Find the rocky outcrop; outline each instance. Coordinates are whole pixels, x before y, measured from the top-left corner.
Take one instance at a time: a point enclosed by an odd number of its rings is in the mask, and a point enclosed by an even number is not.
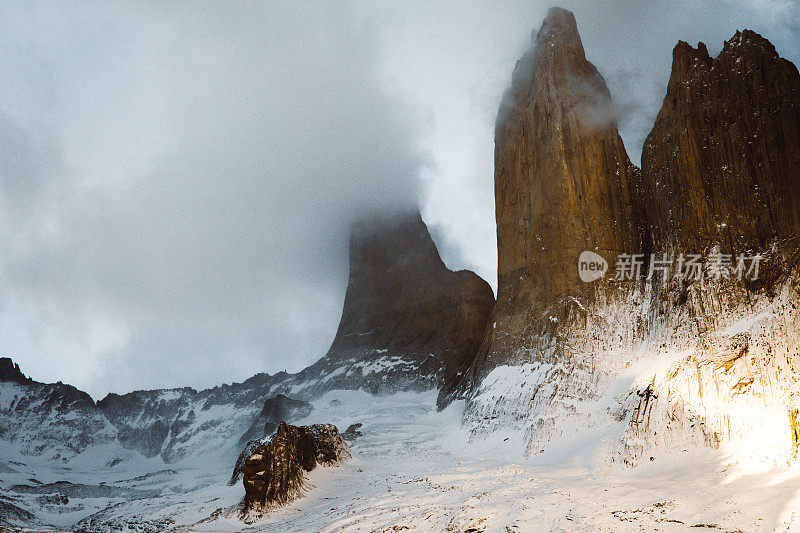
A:
[[[303,492],[306,473],[318,466],[333,466],[351,457],[349,449],[339,434],[335,426],[325,424],[308,426],[290,426],[282,421],[275,435],[269,443],[257,448],[246,461],[243,468],[243,482],[245,490],[245,497],[242,503],[242,517],[247,520],[257,518],[259,514],[277,506],[283,505],[301,496]]]
[[[309,415],[313,410],[312,405],[307,402],[290,398],[282,394],[277,395],[264,401],[264,406],[249,428],[238,441],[242,451],[237,458],[229,485],[234,485],[241,477],[245,461],[254,453],[257,448],[270,440],[281,422],[293,422]]]
[[[359,388],[375,392],[442,387],[444,397],[450,392],[457,377],[472,361],[486,329],[494,302],[491,286],[474,273],[465,270],[453,272],[445,266],[419,213],[401,213],[362,220],[353,227],[350,242],[350,275],[340,324],[335,338],[327,354],[319,361],[298,375],[299,380],[309,382],[318,377],[311,390],[318,392],[338,388]]]
[[[360,429],[363,425],[362,423],[356,423],[350,425],[342,434],[342,438],[346,441],[353,441],[358,438],[364,436]]]

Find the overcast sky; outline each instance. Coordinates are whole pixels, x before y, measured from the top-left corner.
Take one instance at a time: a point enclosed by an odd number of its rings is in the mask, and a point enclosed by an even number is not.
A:
[[[550,5],[546,2],[418,2],[286,3],[208,2],[119,3],[99,2],[0,2],[0,354],[12,357],[36,380],[70,382],[98,398],[110,391],[185,385],[203,387],[246,378],[259,371],[297,371],[325,353],[338,325],[347,277],[347,226],[359,212],[418,204],[450,268],[471,268],[496,286],[496,257],[493,188],[493,125],[498,103],[515,64]],[[695,45],[702,39],[714,55],[737,28],[751,28],[770,38],[782,56],[800,63],[800,4],[791,0],[651,2],[561,2],[575,12],[587,54],[606,78],[619,111],[623,138],[635,164],[666,88],[673,45],[680,39]]]

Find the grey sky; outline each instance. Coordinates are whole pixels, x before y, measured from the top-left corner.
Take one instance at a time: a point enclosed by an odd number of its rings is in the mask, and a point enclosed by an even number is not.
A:
[[[71,382],[98,397],[109,391],[181,385],[204,386],[243,379],[259,371],[298,370],[325,353],[337,326],[347,277],[346,236],[350,219],[365,210],[418,202],[450,268],[472,268],[495,285],[496,260],[492,171],[494,116],[514,64],[547,10],[549,3],[511,2],[200,3],[4,3],[0,8],[0,351],[12,357],[36,380]],[[737,28],[750,27],[771,39],[783,56],[799,63],[798,2],[618,2],[562,2],[575,12],[588,56],[605,76],[619,109],[624,140],[635,163],[666,86],[672,49],[677,40],[704,41],[715,54]]]

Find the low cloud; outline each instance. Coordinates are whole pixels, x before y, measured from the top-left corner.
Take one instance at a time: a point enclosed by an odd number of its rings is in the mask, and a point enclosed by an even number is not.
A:
[[[379,75],[382,46],[373,29],[345,7],[308,6],[304,9],[239,3],[227,10],[222,4],[140,8],[70,3],[4,13],[2,65],[17,76],[3,85],[0,100],[0,197],[3,207],[0,246],[0,347],[36,379],[69,381],[99,396],[109,391],[180,385],[207,386],[247,377],[259,371],[298,370],[322,355],[336,330],[347,277],[348,224],[361,212],[417,204],[420,160],[413,145],[414,122],[402,103],[389,96]]]

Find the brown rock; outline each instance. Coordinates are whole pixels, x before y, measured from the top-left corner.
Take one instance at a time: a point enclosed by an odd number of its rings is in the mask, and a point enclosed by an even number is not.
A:
[[[323,384],[330,388],[365,388],[374,392],[443,386],[444,395],[450,392],[458,374],[472,362],[485,332],[494,302],[494,296],[490,285],[470,271],[451,272],[444,264],[419,213],[405,213],[363,220],[353,227],[350,244],[350,275],[340,324],[335,338],[326,356],[307,370],[327,377]],[[367,363],[393,359],[393,364],[364,376],[358,371],[356,377],[348,373],[336,374],[334,369],[347,362]]]
[[[304,488],[305,473],[314,469],[317,465],[332,466],[351,457],[348,447],[339,434],[335,426],[330,425],[294,426],[281,422],[275,435],[269,443],[260,447],[245,461],[243,469],[243,482],[245,490],[245,496],[242,506],[242,513],[245,518],[255,518],[260,513],[277,506],[283,505],[301,496]]]
[[[776,245],[780,253],[793,254],[797,247],[800,229],[800,75],[792,63],[779,57],[773,45],[758,34],[745,29],[726,42],[718,57],[711,58],[703,42],[696,49],[682,41],[674,48],[672,72],[663,105],[643,148],[642,167],[644,196],[641,200],[647,208],[655,249],[702,253],[717,244],[726,253],[766,252]]]
[[[499,256],[498,300],[493,315],[493,327],[462,387],[472,391],[496,365],[541,362],[523,387],[505,388],[493,381],[497,394],[473,394],[465,416],[473,422],[473,431],[489,431],[501,424],[528,424],[529,451],[540,451],[548,439],[564,430],[557,422],[576,415],[574,403],[597,395],[602,376],[622,372],[641,356],[641,347],[652,353],[690,351],[693,355],[673,366],[664,383],[657,383],[643,392],[626,442],[639,444],[699,436],[705,444],[716,445],[737,432],[743,434],[751,421],[727,414],[746,401],[766,409],[789,410],[790,425],[797,434],[797,302],[800,254],[800,77],[795,66],[778,56],[770,42],[751,31],[738,32],[713,59],[701,42],[696,49],[683,42],[674,49],[673,68],[663,106],[644,146],[641,173],[630,164],[617,134],[608,91],[596,70],[586,61],[571,12],[553,8],[535,38],[533,47],[516,65],[512,85],[500,108],[496,130],[495,175]],[[758,283],[726,279],[681,280],[676,277],[640,283],[580,282],[575,263],[582,249],[595,251],[612,263],[617,253],[666,254],[707,254],[717,248],[724,254],[764,255]],[[746,350],[728,350],[726,330],[753,317]],[[701,429],[695,427],[701,412],[706,421]],[[759,315],[769,305],[775,317]]]
[[[618,132],[610,95],[602,77],[586,57],[572,12],[553,7],[533,40],[531,48],[515,66],[511,88],[507,91],[498,114],[495,137],[495,187],[498,247],[498,302],[492,320],[497,324],[485,347],[488,367],[517,358],[522,354],[539,351],[534,340],[550,329],[553,320],[569,318],[573,302],[590,305],[602,291],[616,290],[607,283],[585,284],[579,280],[576,263],[581,252],[590,249],[611,261],[620,253],[638,253],[644,249],[644,215],[636,209],[632,198],[639,181],[638,169],[630,162]]]

